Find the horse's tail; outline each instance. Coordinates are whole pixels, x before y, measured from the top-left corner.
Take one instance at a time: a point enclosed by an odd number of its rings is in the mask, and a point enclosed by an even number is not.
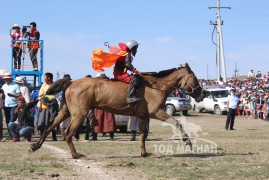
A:
[[[48,90],[47,89],[46,95],[53,95],[59,93],[61,91],[63,91],[63,95],[65,91],[69,86],[70,86],[72,82],[69,80],[65,79],[61,79],[57,81],[52,84]]]

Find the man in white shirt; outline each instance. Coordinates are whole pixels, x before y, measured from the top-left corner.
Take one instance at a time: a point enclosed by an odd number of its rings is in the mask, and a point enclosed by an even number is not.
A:
[[[231,95],[228,96],[227,109],[227,116],[225,129],[228,130],[230,125],[230,130],[236,130],[232,127],[234,126],[234,121],[236,113],[236,109],[237,109],[239,103],[239,99],[238,96],[235,95],[235,90],[233,87],[231,90]]]
[[[251,69],[248,74],[249,79],[250,78],[253,78],[255,75],[253,69]]]
[[[21,96],[20,88],[19,87],[16,83],[12,81],[12,75],[9,73],[5,73],[3,78],[5,81],[5,83],[2,87],[5,97],[4,106],[4,110],[6,121],[7,127],[9,123],[14,121],[13,117],[14,111],[18,104],[17,98],[20,96]],[[9,136],[12,137],[11,133],[10,132],[8,128]]]

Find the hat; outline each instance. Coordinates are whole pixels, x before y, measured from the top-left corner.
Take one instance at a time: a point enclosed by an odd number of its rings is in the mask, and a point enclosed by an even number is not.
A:
[[[72,80],[70,74],[64,74],[63,79]]]
[[[14,27],[13,25],[12,29],[19,28],[20,29],[19,25],[18,24],[14,24]]]
[[[3,75],[3,79],[12,79],[12,75],[10,73],[6,73]]]
[[[97,73],[95,77],[100,77],[102,75],[99,73]]]
[[[19,101],[17,102],[25,102],[25,100],[23,96],[19,96],[17,100]]]
[[[22,77],[19,76],[15,78],[15,82],[20,84],[24,84],[24,81]]]
[[[0,72],[0,77],[3,77],[6,72],[7,74],[7,71],[3,69],[1,69]]]

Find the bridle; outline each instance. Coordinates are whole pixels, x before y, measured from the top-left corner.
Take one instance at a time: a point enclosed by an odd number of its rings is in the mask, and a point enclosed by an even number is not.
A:
[[[194,96],[194,91],[199,88],[201,88],[200,85],[197,86],[193,88],[187,81],[187,76],[188,78],[189,74],[188,72],[187,75],[183,76],[183,74],[181,73],[179,69],[176,70],[180,73],[181,77],[184,81],[184,87],[181,87],[182,90],[187,94],[191,96]],[[161,81],[156,78],[155,83],[158,81],[160,83],[166,86],[170,87],[174,89],[176,89],[179,87],[172,86]],[[189,86],[191,88],[191,92],[185,91],[186,86]],[[164,92],[167,94],[171,93],[163,90],[157,89]],[[157,88],[152,88],[155,89]]]
[[[181,87],[182,91],[183,89],[185,93],[191,96],[194,96],[194,91],[199,88],[201,88],[200,85],[199,85],[194,88],[187,82],[187,78],[189,75],[189,73],[186,73],[188,74],[184,76],[180,71],[179,69],[176,70],[180,73],[181,77],[184,81],[184,87]],[[161,81],[156,78],[155,83],[158,82],[166,86],[170,87],[174,89],[176,89],[179,87],[172,86]],[[191,88],[191,92],[185,92],[185,90],[184,90],[186,86],[189,86]],[[168,94],[170,93],[163,90],[158,89],[161,91],[163,91]]]
[[[201,88],[200,85],[197,85],[197,86],[193,88],[187,81],[187,77],[189,77],[189,73],[185,74],[185,76],[183,76],[183,75],[179,69],[177,69],[181,76],[184,81],[184,85],[181,89],[185,91],[184,92],[189,95],[194,96],[194,91],[199,88]],[[183,89],[185,89],[186,86],[189,86],[191,88],[191,92],[187,92]]]

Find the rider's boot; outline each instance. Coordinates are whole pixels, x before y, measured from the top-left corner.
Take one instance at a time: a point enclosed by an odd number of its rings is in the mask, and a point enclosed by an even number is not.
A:
[[[137,88],[139,84],[139,79],[138,75],[134,75],[132,78],[130,83],[128,87],[128,93],[127,102],[128,104],[133,103],[134,103],[141,100],[141,98],[137,98],[135,94]]]

